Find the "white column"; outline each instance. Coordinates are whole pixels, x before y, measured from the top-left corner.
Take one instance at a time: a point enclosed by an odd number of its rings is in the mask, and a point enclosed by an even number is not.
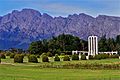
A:
[[[92,42],[93,40],[93,55],[95,55],[95,37],[93,35],[92,39],[93,38]]]
[[[97,36],[89,36],[88,39],[88,51],[89,55],[94,55],[98,54],[98,41]]]
[[[90,37],[90,41],[91,45],[90,50],[90,55],[92,55],[92,37]]]
[[[74,55],[74,51],[72,51],[72,55]]]
[[[90,48],[91,44],[90,43],[90,37],[88,37],[88,55],[90,55]]]
[[[96,36],[96,54],[98,54],[98,38]]]

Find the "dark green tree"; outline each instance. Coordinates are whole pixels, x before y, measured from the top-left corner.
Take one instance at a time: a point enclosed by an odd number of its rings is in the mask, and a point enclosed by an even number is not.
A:
[[[42,54],[44,51],[45,50],[43,45],[42,42],[43,41],[35,41],[37,42],[32,42],[29,47],[29,50],[31,54]]]
[[[114,51],[115,49],[115,42],[113,38],[109,38],[108,40],[107,38],[107,51]]]
[[[80,39],[77,37],[67,34],[65,35],[66,34],[62,34],[57,37],[53,37],[50,41],[49,39],[48,46],[48,50],[54,54],[58,53],[56,54],[58,54],[63,51],[67,51],[78,50],[80,49]]]
[[[57,54],[61,54],[59,53],[68,51],[77,50],[87,50],[88,46],[88,45],[87,41],[82,40],[81,41],[78,37],[67,34],[62,34],[56,37],[51,38],[53,39],[39,41],[33,42],[30,44],[29,49],[30,53],[33,54],[40,54],[44,52],[50,52],[54,55]]]
[[[99,41],[98,46],[99,44],[99,51],[105,52],[106,50],[107,52],[107,41],[106,36],[102,36],[100,40]]]
[[[117,35],[116,39],[116,43],[120,44],[120,35]]]

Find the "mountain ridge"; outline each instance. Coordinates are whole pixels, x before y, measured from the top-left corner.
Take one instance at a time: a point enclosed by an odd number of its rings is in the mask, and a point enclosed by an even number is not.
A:
[[[58,36],[58,35],[63,33],[67,34],[71,34],[79,37],[86,40],[89,35],[96,35],[99,37],[106,35],[107,38],[113,38],[120,34],[120,17],[103,15],[100,15],[96,17],[93,17],[84,13],[78,14],[69,15],[66,17],[58,16],[60,17],[53,17],[49,15],[46,13],[41,14],[39,11],[32,9],[22,9],[21,11],[15,10],[12,11],[12,12],[0,17],[0,42],[2,45],[0,45],[0,49],[4,49],[13,48],[13,47],[18,48],[27,49],[30,43],[33,41],[45,39],[51,38],[53,36]],[[10,46],[5,45],[6,43]]]

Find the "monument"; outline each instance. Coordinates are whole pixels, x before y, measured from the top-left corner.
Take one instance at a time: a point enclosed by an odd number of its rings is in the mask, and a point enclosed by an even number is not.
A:
[[[96,36],[89,36],[88,39],[88,55],[94,55],[94,56],[98,54],[98,37]]]
[[[101,54],[105,54],[114,55],[119,53],[116,51],[112,51],[102,52],[98,52],[98,37],[96,36],[89,36],[88,39],[88,51],[79,51],[75,50],[77,51],[72,51],[72,55],[76,54],[80,55],[79,56],[80,59],[82,54],[83,56],[83,54],[86,55],[86,59],[89,59],[89,55],[95,56],[96,55]]]

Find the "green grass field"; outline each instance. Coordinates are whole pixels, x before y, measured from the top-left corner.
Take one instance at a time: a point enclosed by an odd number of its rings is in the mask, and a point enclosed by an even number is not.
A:
[[[92,63],[92,64],[96,63],[109,64],[120,64],[120,60],[118,59],[113,59],[97,60],[84,60],[86,61],[82,60],[76,61],[64,62],[66,61],[58,62],[44,63],[42,62],[41,64],[40,59],[39,60],[40,63],[29,63],[27,62],[27,58],[24,58],[24,63],[18,64],[20,63],[13,63],[13,59],[10,59],[8,56],[7,59],[2,59],[2,63],[0,65],[0,80],[120,80],[120,70],[97,70],[93,69],[95,70],[87,69],[64,69],[48,68],[40,68],[39,65],[44,65],[42,64],[46,65],[44,64],[48,65],[51,64],[59,65],[58,64],[60,65],[70,63],[81,63],[79,62],[87,64]]]

